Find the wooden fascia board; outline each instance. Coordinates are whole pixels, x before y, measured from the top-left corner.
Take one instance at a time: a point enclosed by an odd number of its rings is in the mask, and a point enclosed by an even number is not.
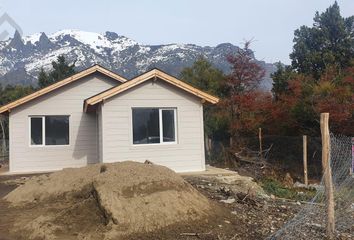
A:
[[[123,83],[127,81],[126,79],[120,76],[119,75],[112,72],[99,66],[98,65],[96,70],[104,75],[106,75],[114,79]]]
[[[97,103],[109,98],[121,92],[129,89],[141,83],[142,82],[154,77],[155,74],[151,72],[149,72],[147,73],[142,75],[123,84],[104,92],[103,93],[86,100],[85,101],[85,105],[84,110],[87,110],[87,105],[92,105],[97,104]]]
[[[31,94],[7,104],[0,108],[0,114],[6,112],[10,111],[13,108],[30,101],[36,98],[46,94],[50,92],[68,84],[82,78],[87,76],[95,72],[99,72],[114,79],[123,83],[127,80],[120,76],[101,67],[97,65],[82,71],[72,76],[53,84],[49,86],[39,90]]]
[[[119,93],[127,90],[152,78],[158,77],[159,78],[192,94],[200,98],[205,101],[214,104],[218,103],[219,99],[218,98],[206,93],[187,84],[169,75],[158,70],[155,69],[151,71],[127,82],[103,93],[86,100],[84,104],[84,111],[87,111],[88,107],[87,105],[94,105]]]
[[[202,91],[187,84],[182,81],[175,78],[163,72],[159,71],[158,72],[158,77],[174,85],[203,99],[213,104],[215,104],[219,102],[219,100],[218,98],[211,95]]]

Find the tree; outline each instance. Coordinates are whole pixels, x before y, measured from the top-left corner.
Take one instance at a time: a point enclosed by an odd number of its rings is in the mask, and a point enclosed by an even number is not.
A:
[[[38,86],[41,88],[45,87],[51,84],[51,82],[50,82],[48,74],[44,71],[43,67],[42,67],[38,76]]]
[[[271,74],[271,77],[273,81],[272,92],[275,100],[277,101],[279,98],[279,96],[285,93],[289,90],[289,81],[294,75],[295,74],[292,69],[291,66],[284,66],[281,62],[277,62],[279,63],[276,63],[277,69],[278,70]]]
[[[10,102],[14,101],[18,99],[34,92],[34,88],[31,86],[24,86],[18,85],[14,86],[10,85],[8,85],[5,87],[0,86],[0,105],[4,105]]]
[[[229,93],[232,95],[236,95],[240,93],[251,91],[256,89],[261,81],[265,74],[265,70],[256,62],[253,56],[253,52],[249,48],[251,41],[246,41],[243,48],[238,50],[235,55],[230,55],[226,58],[231,65],[231,73],[227,76],[226,84],[229,88]]]
[[[338,73],[342,69],[350,66],[350,60],[354,53],[354,17],[344,18],[340,15],[340,9],[336,1],[334,4],[321,14],[317,12],[314,18],[314,22],[312,27],[302,26],[295,31],[293,51],[290,55],[292,61],[292,65],[299,73],[310,74],[318,80],[327,67],[332,66],[338,69]]]
[[[190,84],[195,87],[200,89],[213,95],[221,97],[223,94],[222,84],[225,77],[222,71],[212,66],[212,64],[202,57],[198,58],[191,67],[187,67],[182,70],[180,74],[180,79]],[[211,149],[211,139],[219,139],[225,135],[226,129],[226,122],[225,118],[221,115],[218,106],[204,105],[204,120],[205,143],[206,149],[209,156]]]
[[[327,69],[327,71],[324,75],[314,87],[313,92],[313,103],[314,109],[318,116],[319,116],[321,112],[326,112],[330,113],[331,123],[331,130],[338,133],[343,134],[350,135],[348,136],[354,135],[354,67],[350,67],[343,70],[343,72],[339,77],[333,69]]]
[[[249,104],[255,104],[259,103],[260,92],[256,89],[265,74],[265,70],[254,60],[252,51],[249,49],[250,43],[249,41],[245,43],[244,48],[238,50],[235,55],[228,56],[228,61],[231,65],[231,73],[226,77],[225,84],[227,91],[227,95],[222,104],[225,106],[224,110],[228,112],[229,117],[230,145],[233,145],[233,139],[253,130],[256,125],[260,125],[261,120],[258,119],[259,115],[258,116],[259,111],[252,107],[253,112],[245,111],[248,108],[250,108]],[[244,121],[245,117],[251,122]],[[252,122],[252,127],[248,124]]]
[[[34,92],[34,88],[31,86],[23,86],[19,85],[15,86],[7,85],[6,87],[2,87],[0,84],[0,104],[1,106],[25,96]],[[2,134],[4,134],[0,137],[5,138],[9,137],[8,132],[9,121],[8,117],[5,117],[1,120],[3,125],[2,127],[4,128]]]
[[[38,82],[39,88],[43,88],[54,83],[72,75],[76,73],[75,68],[75,61],[72,65],[67,63],[65,58],[62,54],[57,57],[57,61],[53,61],[52,63],[52,67],[53,69],[47,74],[42,68],[38,76]]]
[[[328,67],[323,73],[319,79],[315,79],[314,76],[297,73],[293,73],[288,81],[287,91],[279,93],[277,101],[273,102],[271,121],[267,123],[267,127],[272,132],[276,134],[295,135],[305,134],[310,135],[320,135],[319,119],[321,112],[329,112],[331,117],[331,131],[339,134],[352,135],[354,134],[354,102],[354,67],[349,67],[342,69],[341,74],[338,74],[337,69],[333,67]]]
[[[212,66],[213,65],[201,56],[191,67],[187,67],[182,70],[180,74],[180,78],[186,82],[197,88],[207,92],[214,95],[221,96],[221,85],[223,81],[224,76],[222,71]]]

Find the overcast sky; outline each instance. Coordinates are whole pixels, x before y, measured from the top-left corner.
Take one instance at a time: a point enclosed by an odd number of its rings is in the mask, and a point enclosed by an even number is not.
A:
[[[104,1],[76,0],[61,0],[57,1],[39,0],[0,0],[0,16],[6,12],[23,30],[24,35],[40,32],[52,33],[64,29],[77,29],[102,33],[108,30],[124,35],[144,44],[185,43],[214,46],[224,42],[241,45],[244,40],[255,39],[251,47],[255,52],[257,58],[269,62],[282,61],[289,64],[289,54],[292,49],[293,31],[302,25],[312,25],[312,21],[316,11],[323,11],[335,1],[328,0],[213,0],[149,0]],[[342,15],[346,17],[354,14],[354,0],[338,0]],[[0,32],[4,30],[4,24],[0,24]]]

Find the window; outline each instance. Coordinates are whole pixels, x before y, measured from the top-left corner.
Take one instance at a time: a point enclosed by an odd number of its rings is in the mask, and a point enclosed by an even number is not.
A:
[[[46,116],[45,119],[45,144],[48,145],[68,145],[69,143],[69,117],[67,116]]]
[[[171,143],[176,143],[176,109],[154,108],[132,108],[133,130],[133,144],[148,144]]]
[[[69,116],[35,116],[30,118],[30,134],[31,140],[30,138],[31,145],[69,145]]]
[[[43,143],[43,128],[42,117],[31,117],[31,145],[42,145]]]
[[[162,112],[163,139],[163,142],[175,142],[175,121],[174,123],[175,115],[175,111],[173,110],[161,110]]]

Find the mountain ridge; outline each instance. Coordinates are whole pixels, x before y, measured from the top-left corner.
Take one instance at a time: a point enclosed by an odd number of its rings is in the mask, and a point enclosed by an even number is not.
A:
[[[225,73],[230,72],[230,66],[225,58],[229,55],[234,54],[240,48],[230,43],[222,43],[215,46],[201,46],[194,44],[179,44],[173,43],[169,44],[149,45],[141,44],[134,40],[114,32],[107,31],[103,34],[69,29],[55,32],[49,35],[43,32],[21,37],[19,33],[15,32],[14,37],[4,41],[0,41],[0,83],[4,85],[11,84],[36,85],[38,73],[42,67],[46,70],[51,69],[51,62],[56,60],[57,56],[63,54],[71,63],[75,61],[75,65],[78,71],[96,64],[99,64],[129,79],[154,67],[156,67],[177,77],[182,69],[191,65],[201,56],[205,58]],[[254,59],[266,70],[266,76],[262,82],[262,89],[270,90],[272,81],[269,76],[277,68],[272,64]]]

